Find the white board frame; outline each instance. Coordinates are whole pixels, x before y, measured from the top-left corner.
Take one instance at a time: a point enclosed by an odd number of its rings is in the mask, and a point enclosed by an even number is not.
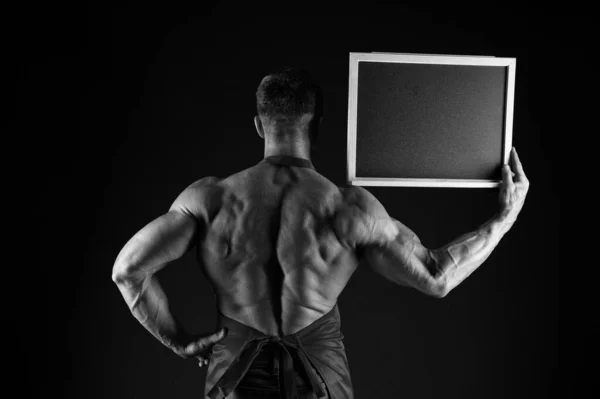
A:
[[[473,56],[451,55],[399,53],[386,53],[382,52],[364,53],[350,52],[349,61],[348,128],[347,155],[347,180],[349,184],[359,186],[388,186],[411,187],[444,187],[483,188],[498,187],[502,180],[458,179],[404,178],[370,178],[356,176],[357,119],[358,75],[359,62],[383,62],[417,64],[456,65],[491,66],[500,66],[507,67],[507,76],[503,149],[503,160],[504,164],[508,163],[512,144],[516,58],[485,56]]]

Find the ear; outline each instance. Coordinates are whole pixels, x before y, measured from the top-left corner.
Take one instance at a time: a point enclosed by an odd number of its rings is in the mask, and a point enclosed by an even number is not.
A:
[[[262,123],[259,116],[255,116],[254,118],[254,122],[256,130],[259,136],[264,139],[264,131]]]

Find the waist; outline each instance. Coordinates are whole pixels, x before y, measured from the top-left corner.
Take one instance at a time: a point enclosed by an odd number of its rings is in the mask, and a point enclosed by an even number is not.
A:
[[[255,331],[267,336],[276,336],[283,337],[294,334],[298,334],[307,327],[316,322],[330,313],[336,313],[337,306],[335,302],[330,306],[323,306],[317,309],[308,306],[283,304],[283,310],[275,308],[270,301],[261,301],[251,305],[240,305],[224,299],[219,298],[219,318],[225,322],[229,319],[234,320]],[[339,313],[333,317],[339,317]],[[278,317],[273,315],[282,315]]]
[[[234,308],[223,305],[219,311],[217,325],[218,329],[225,327],[229,330],[228,337],[242,338],[240,336],[259,338],[277,338],[281,339],[298,337],[303,338],[327,335],[327,339],[335,339],[341,332],[340,314],[336,303],[332,308],[321,313],[312,310],[312,314],[295,311],[295,315],[280,323],[281,327],[264,307],[258,306],[244,309]]]
[[[238,387],[245,389],[256,389],[277,391],[281,389],[281,381],[283,377],[282,367],[284,354],[279,346],[274,344],[266,344],[254,359],[250,367],[241,380]],[[304,370],[304,365],[301,360],[296,351],[289,351],[293,364],[293,370],[287,378],[294,378],[297,390],[307,390],[311,388],[311,383],[309,373],[317,376],[319,385],[323,385],[324,381],[315,368],[311,365],[309,370]]]
[[[284,386],[288,397],[298,386],[306,387],[311,391],[317,393],[317,397],[322,397],[325,392],[324,388],[331,376],[324,375],[323,363],[335,359],[336,363],[327,367],[334,369],[339,366],[339,374],[344,375],[347,368],[340,326],[339,312],[336,304],[327,314],[295,333],[283,336],[270,336],[222,314],[219,315],[218,328],[228,328],[227,336],[213,347],[213,353],[207,376],[208,393],[210,398],[225,397],[244,381],[242,386],[255,387],[268,385],[275,389]]]

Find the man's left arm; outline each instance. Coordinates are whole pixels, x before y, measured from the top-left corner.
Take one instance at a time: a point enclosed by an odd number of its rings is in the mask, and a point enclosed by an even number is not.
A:
[[[496,247],[504,235],[514,224],[523,206],[529,187],[529,183],[517,154],[513,147],[510,158],[512,168],[508,164],[503,166],[502,173],[503,178],[499,195],[500,209],[495,216],[474,231],[461,236],[441,248],[433,250],[425,247],[415,233],[398,221],[390,217],[380,204],[372,196],[366,195],[361,203],[367,214],[371,215],[366,222],[358,223],[368,234],[359,235],[368,237],[371,242],[360,242],[365,260],[375,271],[394,283],[411,286],[424,293],[442,298],[463,281],[483,263]]]
[[[181,327],[170,312],[168,300],[155,275],[160,270],[181,257],[194,247],[196,235],[199,229],[205,228],[206,204],[210,203],[206,198],[215,193],[209,183],[214,181],[214,178],[205,178],[191,185],[178,197],[167,213],[159,217],[144,227],[130,239],[118,255],[113,268],[112,276],[133,315],[154,337],[181,357],[199,356],[202,364],[201,352],[225,336],[221,332],[198,338],[192,339]]]

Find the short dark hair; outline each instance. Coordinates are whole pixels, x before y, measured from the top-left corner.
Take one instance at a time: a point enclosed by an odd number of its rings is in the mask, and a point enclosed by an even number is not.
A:
[[[279,71],[273,72],[264,77],[258,87],[256,92],[257,108],[258,115],[269,119],[277,123],[294,124],[303,115],[312,113],[317,120],[322,115],[322,94],[321,89],[308,72],[301,69],[289,67],[283,67]]]

